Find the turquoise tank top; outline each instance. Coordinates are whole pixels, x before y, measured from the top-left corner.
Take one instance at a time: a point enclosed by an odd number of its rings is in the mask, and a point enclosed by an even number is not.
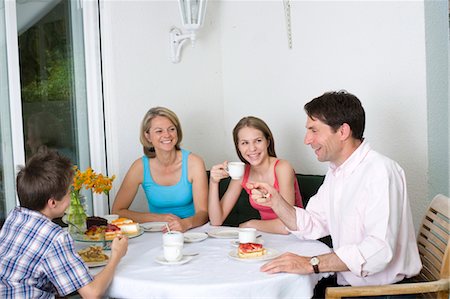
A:
[[[188,179],[188,159],[189,151],[182,149],[182,172],[180,180],[177,184],[170,186],[162,186],[155,183],[151,175],[149,160],[148,156],[143,156],[142,160],[144,168],[144,176],[142,184],[142,187],[146,195],[150,212],[160,214],[170,213],[176,215],[181,218],[185,218],[193,216],[195,213],[195,209],[193,201],[192,186]]]

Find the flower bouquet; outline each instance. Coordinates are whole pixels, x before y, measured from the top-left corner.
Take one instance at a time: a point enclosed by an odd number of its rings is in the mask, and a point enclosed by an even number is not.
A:
[[[86,220],[87,216],[86,209],[86,201],[85,196],[80,193],[81,189],[92,190],[92,192],[99,194],[103,193],[108,195],[112,187],[112,183],[115,178],[115,174],[111,177],[105,176],[101,173],[97,173],[89,167],[83,172],[79,170],[77,166],[74,166],[75,175],[74,175],[72,187],[70,194],[71,200],[70,206],[67,208],[65,218],[69,226],[69,233],[74,234],[79,230],[74,225],[85,232],[86,228]]]

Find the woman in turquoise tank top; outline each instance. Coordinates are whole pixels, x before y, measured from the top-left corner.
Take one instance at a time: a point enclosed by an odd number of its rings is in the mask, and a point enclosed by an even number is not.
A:
[[[241,119],[235,127],[233,131],[233,135],[236,151],[241,161],[245,163],[245,171],[243,177],[239,179],[232,179],[229,184],[227,189],[221,199],[219,199],[219,183],[221,179],[229,177],[227,170],[227,161],[212,167],[210,172],[209,193],[209,205],[208,205],[210,221],[211,225],[221,225],[229,214],[236,203],[243,188],[248,192],[250,204],[260,213],[261,219],[253,219],[240,224],[240,227],[251,227],[266,232],[284,234],[288,234],[285,226],[272,209],[258,204],[251,197],[251,191],[246,188],[246,183],[254,181],[263,181],[270,184],[283,195],[283,198],[292,205],[302,206],[301,196],[294,170],[288,161],[280,159],[276,156],[273,136],[269,128],[265,122],[257,117],[249,116]]]
[[[181,125],[175,113],[165,107],[154,107],[147,112],[141,124],[140,140],[143,146],[145,155],[134,162],[128,171],[118,192],[112,208],[112,212],[140,223],[149,222],[168,222],[169,229],[184,232],[189,229],[205,224],[208,220],[207,207],[207,194],[208,186],[205,166],[202,158],[186,150],[180,148],[182,137]],[[145,192],[150,212],[133,211],[129,208],[135,197],[140,184]]]

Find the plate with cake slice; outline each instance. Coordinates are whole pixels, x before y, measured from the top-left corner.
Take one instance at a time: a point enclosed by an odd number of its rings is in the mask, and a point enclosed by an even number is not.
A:
[[[124,235],[131,239],[131,238],[135,238],[142,235],[144,232],[141,227],[134,231],[129,231],[125,232],[121,230],[118,226],[111,224],[106,225],[108,226],[92,226],[83,234],[73,234],[72,237],[75,241],[86,242],[93,242],[91,243],[103,242],[103,237],[107,241],[112,241],[116,236],[120,235]]]
[[[277,257],[281,254],[278,250],[270,248],[264,248],[262,244],[258,243],[241,243],[237,250],[233,250],[228,253],[229,257],[233,259],[246,262],[250,262],[265,261],[273,259]]]

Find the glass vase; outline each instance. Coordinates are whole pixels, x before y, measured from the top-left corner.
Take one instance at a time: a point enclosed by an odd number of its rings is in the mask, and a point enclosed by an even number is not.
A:
[[[73,191],[70,194],[71,200],[70,204],[65,213],[65,219],[69,221],[65,222],[68,224],[68,230],[70,234],[76,234],[81,232],[78,230],[85,231],[86,229],[86,219],[87,217],[85,203],[86,200],[84,195],[81,195],[79,192]]]

